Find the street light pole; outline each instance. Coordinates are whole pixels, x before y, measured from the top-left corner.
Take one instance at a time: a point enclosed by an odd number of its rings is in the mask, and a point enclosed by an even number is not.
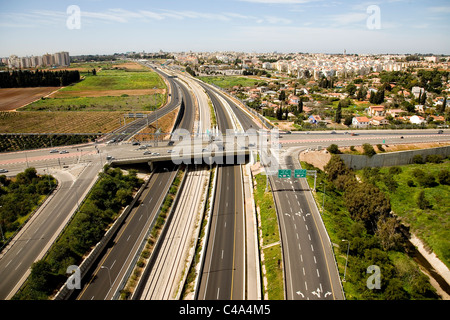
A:
[[[345,282],[346,281],[345,276],[346,278],[346,272],[348,261],[349,249],[350,241],[345,239],[342,239],[342,241],[347,241],[348,243],[347,254],[345,267],[344,272],[344,276],[342,282]]]
[[[111,279],[110,270],[109,268],[105,266],[101,266],[101,269],[107,269],[108,271],[109,278],[110,284],[110,289],[112,287],[112,283]]]

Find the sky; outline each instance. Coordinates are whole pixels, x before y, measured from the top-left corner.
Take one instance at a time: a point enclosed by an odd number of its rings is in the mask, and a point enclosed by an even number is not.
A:
[[[160,50],[172,52],[197,52],[234,51],[262,53],[266,52],[343,53],[345,49],[348,54],[419,53],[450,54],[450,0],[375,0],[371,1],[295,0],[185,0],[146,1],[126,0],[68,0],[50,1],[0,0],[0,57],[7,57],[11,55],[26,56],[68,51],[70,55],[123,53],[132,51],[139,52],[156,52]]]

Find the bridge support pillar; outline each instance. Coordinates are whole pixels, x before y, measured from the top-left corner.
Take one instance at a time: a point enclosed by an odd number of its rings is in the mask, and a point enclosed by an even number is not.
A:
[[[150,168],[150,170],[152,173],[154,169],[154,165],[153,162],[149,161],[148,164]]]

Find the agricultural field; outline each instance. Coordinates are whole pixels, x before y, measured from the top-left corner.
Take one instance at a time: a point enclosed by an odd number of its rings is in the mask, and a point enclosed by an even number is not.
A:
[[[135,95],[122,94],[121,96],[96,96],[80,97],[50,98],[41,99],[25,107],[20,109],[20,111],[93,111],[108,111],[112,112],[145,111],[153,111],[165,103],[165,94],[156,93],[155,94]],[[111,95],[111,90],[106,93]]]
[[[157,73],[152,72],[135,63],[127,63],[111,65],[105,65],[101,63],[93,63],[83,70],[87,71],[91,70],[89,74],[85,74],[85,79],[80,82],[62,89],[54,93],[47,98],[43,98],[19,110],[22,111],[119,111],[123,112],[136,111],[152,111],[162,106],[166,100],[166,86],[164,82]],[[81,70],[84,64],[71,66]],[[97,68],[96,76],[92,74],[92,70]]]
[[[119,112],[40,112],[33,111],[29,112],[0,112],[0,133],[88,133],[93,134],[110,132],[120,127],[123,123],[123,113]]]
[[[249,86],[250,87],[255,85],[261,81],[252,78],[244,77],[222,76],[219,77],[215,76],[209,76],[207,77],[199,77],[199,79],[207,83],[214,84],[222,88],[227,89],[231,88],[235,86],[240,86],[238,85],[245,87]]]
[[[4,88],[0,89],[0,111],[13,111],[24,106],[25,105],[30,103],[43,97],[48,95],[57,90],[61,87],[39,87],[37,88]]]

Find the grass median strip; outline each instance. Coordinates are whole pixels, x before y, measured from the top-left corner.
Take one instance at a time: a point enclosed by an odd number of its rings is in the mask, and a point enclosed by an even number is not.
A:
[[[280,237],[276,209],[271,190],[265,193],[266,181],[266,176],[262,174],[253,176],[256,186],[254,192],[254,196],[259,216],[259,227],[260,243],[261,259],[264,281],[264,295],[270,300],[284,300],[284,294],[282,256],[280,242]]]

